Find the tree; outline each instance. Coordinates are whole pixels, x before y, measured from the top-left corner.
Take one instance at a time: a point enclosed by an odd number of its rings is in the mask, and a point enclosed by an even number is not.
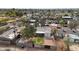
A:
[[[23,16],[23,13],[20,11],[16,11],[16,16],[20,16],[19,17]]]
[[[16,12],[15,9],[10,9],[12,10],[8,10],[6,13],[7,16],[11,16],[12,17],[16,16]]]
[[[29,19],[24,18],[21,20],[23,25],[24,26],[26,27],[22,30],[21,34],[22,32],[23,37],[29,38],[34,36],[35,34],[36,29],[32,26],[30,25],[29,20]]]
[[[66,51],[70,51],[69,44],[70,46],[70,41],[68,37],[63,38],[65,39],[65,43],[67,48],[66,47]]]
[[[78,27],[78,22],[76,21],[71,21],[68,26],[69,26],[70,29],[73,30],[71,29],[76,29],[77,25]]]
[[[6,12],[6,16],[11,16],[12,17],[19,16],[19,17],[23,16],[23,12],[15,9],[13,9],[15,8],[11,9]]]
[[[27,25],[27,21],[28,21],[26,17],[22,17],[24,18],[20,18],[22,19],[20,20],[23,26],[26,26]]]
[[[52,32],[53,35],[55,40],[57,40],[57,32],[58,30],[57,29],[53,29]]]
[[[59,22],[61,25],[62,26],[64,26],[65,22],[62,18]]]
[[[23,37],[28,38],[33,37],[35,35],[35,31],[34,27],[30,26],[26,27],[22,30],[21,34],[22,32]]]

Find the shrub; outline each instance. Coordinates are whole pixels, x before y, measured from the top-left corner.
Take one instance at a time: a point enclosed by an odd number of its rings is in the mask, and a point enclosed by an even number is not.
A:
[[[43,44],[44,41],[42,37],[37,37],[33,39],[33,43],[39,45]]]

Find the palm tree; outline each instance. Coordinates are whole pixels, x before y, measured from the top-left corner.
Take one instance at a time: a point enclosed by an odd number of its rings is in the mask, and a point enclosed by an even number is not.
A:
[[[53,35],[55,40],[57,40],[57,29],[53,29],[52,32]]]
[[[70,42],[68,38],[65,42],[65,43],[67,47],[66,51],[70,51],[69,44]]]

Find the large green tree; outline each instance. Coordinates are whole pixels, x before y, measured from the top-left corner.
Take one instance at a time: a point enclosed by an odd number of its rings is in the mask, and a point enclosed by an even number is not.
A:
[[[21,19],[23,20],[21,20],[23,24],[24,27],[25,25],[25,27],[22,31],[23,38],[24,37],[29,38],[34,36],[35,34],[36,29],[32,26],[30,24],[28,19],[24,18]]]
[[[33,37],[35,35],[35,31],[34,27],[30,26],[26,27],[22,30],[22,33],[23,37],[28,38]]]

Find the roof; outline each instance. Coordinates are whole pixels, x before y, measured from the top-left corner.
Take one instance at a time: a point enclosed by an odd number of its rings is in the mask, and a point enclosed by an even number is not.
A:
[[[10,39],[8,40],[13,40],[15,38],[15,34],[13,33],[13,29],[12,29],[8,31],[7,31],[0,35],[0,37],[4,37]]]
[[[9,34],[11,35],[4,36],[0,35],[0,38],[4,38],[3,41],[4,39],[8,40],[12,40],[16,37],[15,36],[14,34]]]
[[[9,38],[2,36],[0,36],[0,40],[5,41],[11,40]]]
[[[39,27],[35,28],[37,29],[36,33],[51,33],[51,28],[49,27]]]
[[[34,22],[37,21],[33,19],[31,20],[30,21],[30,22]]]
[[[30,23],[30,25],[34,25],[34,23]]]
[[[52,26],[57,26],[55,27],[59,26],[56,24],[49,24]]]
[[[11,40],[14,39],[15,35],[16,34],[13,34],[15,33],[11,34],[7,37],[10,38]]]
[[[62,18],[73,18],[70,16],[62,16]]]
[[[73,34],[69,34],[69,37],[73,39],[79,39],[79,36]]]
[[[40,31],[36,31],[36,33],[40,33],[41,34],[46,32]]]

